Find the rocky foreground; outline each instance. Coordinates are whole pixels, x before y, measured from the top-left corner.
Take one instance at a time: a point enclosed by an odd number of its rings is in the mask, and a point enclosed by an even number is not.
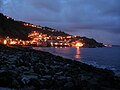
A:
[[[114,74],[112,71],[108,70],[99,69],[92,66],[88,65],[75,61],[63,58],[62,57],[53,55],[47,52],[37,51],[31,49],[25,48],[12,48],[0,45],[0,87],[2,88],[4,87],[5,88],[17,90],[120,90],[120,77],[114,76]]]

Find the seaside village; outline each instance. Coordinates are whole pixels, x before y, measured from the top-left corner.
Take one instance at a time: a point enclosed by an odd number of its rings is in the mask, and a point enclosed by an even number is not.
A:
[[[8,46],[37,46],[48,47],[46,46],[53,47],[83,47],[84,43],[81,42],[84,41],[80,39],[76,39],[77,36],[53,36],[46,34],[41,33],[38,31],[32,31],[32,32],[28,34],[28,38],[29,36],[30,40],[23,40],[15,38],[11,38],[8,36],[5,38],[0,38],[0,43]],[[23,25],[26,26],[37,28],[41,28],[42,27],[26,23]],[[53,33],[55,32],[53,31],[52,31]]]

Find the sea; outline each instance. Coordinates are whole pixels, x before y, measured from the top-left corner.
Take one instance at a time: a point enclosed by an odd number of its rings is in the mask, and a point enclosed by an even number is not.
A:
[[[120,47],[111,47],[95,48],[81,48],[65,47],[33,47],[33,49],[38,50],[39,50],[52,53],[52,54],[61,56],[65,58],[70,58],[68,59],[76,60],[80,62],[86,63],[87,64],[92,65],[96,67],[106,69],[113,70],[117,76],[120,76]]]

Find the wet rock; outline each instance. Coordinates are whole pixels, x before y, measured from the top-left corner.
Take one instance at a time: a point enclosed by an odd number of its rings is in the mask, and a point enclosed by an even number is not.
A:
[[[57,75],[63,75],[63,71],[59,71],[61,72],[54,73]]]
[[[40,90],[41,85],[39,80],[34,78],[31,78],[28,83],[27,85],[30,87],[34,87],[34,90]]]
[[[57,79],[60,80],[65,80],[68,79],[64,76],[58,76]]]
[[[76,61],[68,60],[70,59],[65,59],[61,57],[52,55],[52,54],[44,52],[32,50],[27,48],[3,48],[3,46],[1,50],[0,48],[0,86],[2,87],[6,87],[23,90],[120,90],[119,85],[120,87],[120,78],[115,76],[114,75],[111,71],[100,69],[98,69],[92,66],[88,65]]]
[[[81,80],[90,80],[91,78],[91,76],[87,76],[83,75],[81,76]]]
[[[52,76],[48,75],[46,75],[44,76],[42,77],[49,80],[52,79]]]
[[[16,71],[10,70],[5,71],[7,70],[0,70],[0,77],[4,77],[2,76],[8,77],[12,77],[16,78],[18,75],[18,73]]]
[[[18,75],[17,72],[13,71],[0,71],[0,86],[5,87],[16,88],[20,87],[19,82],[17,80]]]
[[[72,82],[69,82],[64,85],[64,90],[75,90],[74,85]]]

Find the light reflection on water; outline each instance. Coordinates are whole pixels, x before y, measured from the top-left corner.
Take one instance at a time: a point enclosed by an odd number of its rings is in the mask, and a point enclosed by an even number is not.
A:
[[[74,48],[72,51],[70,47],[52,47],[48,48],[44,47],[45,48],[39,47],[33,47],[33,49],[37,50],[46,51],[52,53],[56,55],[59,55],[67,58],[80,60],[81,56],[80,57],[81,53],[80,52],[80,48]]]
[[[40,50],[52,53],[53,54],[65,57],[65,58],[74,59],[78,61],[79,61],[89,64],[96,66],[96,67],[105,68],[111,69],[117,72],[118,72],[119,77],[120,75],[120,47],[106,48],[74,48],[68,47],[64,48],[63,46],[63,48],[57,47],[58,48],[51,47],[53,48],[46,47],[42,48],[44,47],[37,47],[33,49]]]
[[[80,55],[80,48],[76,48],[76,53],[75,57],[76,59],[80,59],[81,58]]]

